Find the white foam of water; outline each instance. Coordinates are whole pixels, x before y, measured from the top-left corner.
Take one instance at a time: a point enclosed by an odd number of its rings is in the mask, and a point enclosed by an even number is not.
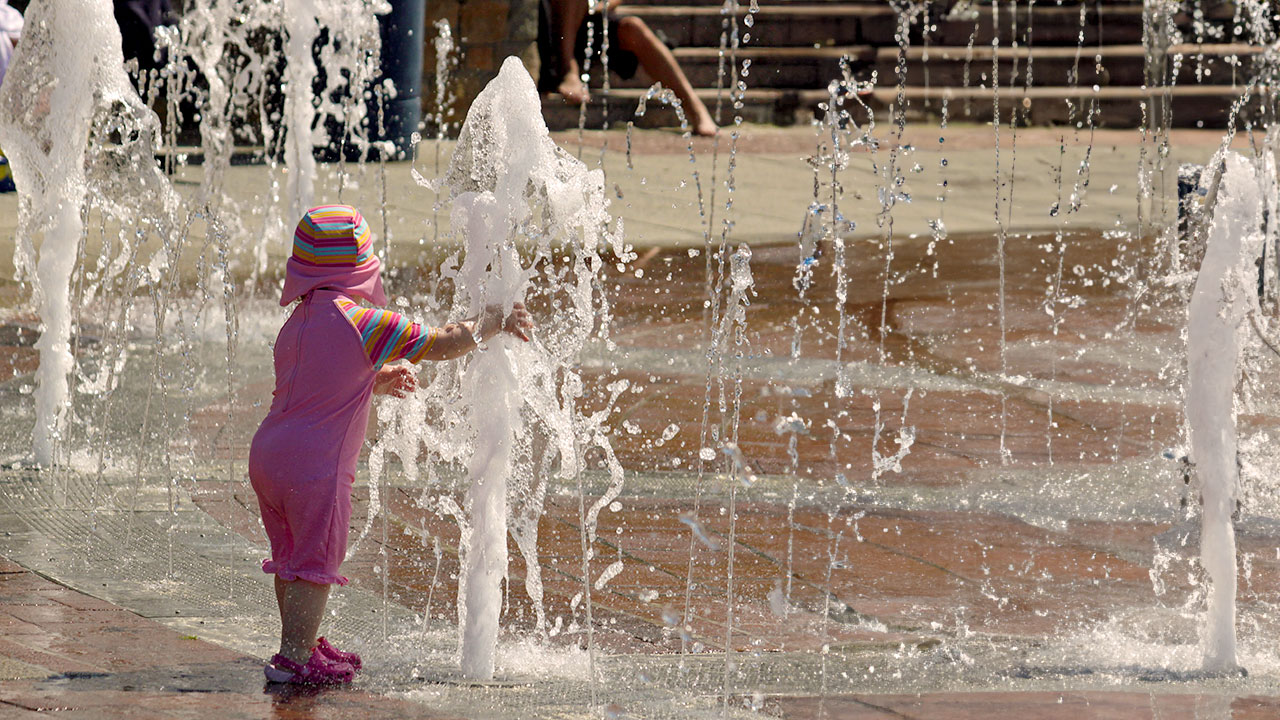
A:
[[[515,303],[541,297],[553,308],[527,345],[503,334],[461,362],[442,367],[423,390],[424,405],[406,404],[398,431],[412,434],[412,442],[389,442],[406,466],[417,462],[416,448],[425,447],[433,462],[466,467],[467,483],[463,507],[449,506],[444,495],[436,500],[460,521],[462,573],[459,578],[460,658],[463,674],[474,679],[490,679],[497,664],[496,647],[507,558],[507,534],[514,536],[527,563],[526,590],[534,601],[538,627],[545,633],[537,548],[537,526],[550,472],[567,481],[579,476],[589,450],[598,453],[611,479],[605,494],[591,502],[581,499],[585,623],[590,647],[590,547],[594,544],[597,515],[621,492],[622,472],[602,428],[610,409],[585,416],[575,408],[585,389],[576,367],[587,340],[605,338],[607,309],[597,275],[604,266],[598,252],[610,241],[620,259],[628,258],[619,232],[610,232],[601,170],[590,171],[550,141],[533,81],[517,59],[511,58],[471,106],[445,176],[434,184],[450,197],[453,227],[465,242],[465,255],[447,261],[441,273],[457,287],[450,312],[453,317],[475,316],[493,306],[505,314]]]
[[[1213,671],[1229,670],[1237,666],[1235,617],[1236,555],[1232,514],[1235,510],[1238,480],[1235,396],[1240,349],[1237,335],[1251,307],[1257,277],[1253,259],[1261,254],[1261,196],[1252,164],[1241,155],[1231,154],[1226,157],[1226,170],[1214,215],[1206,251],[1190,304],[1187,337],[1188,375],[1186,412],[1192,447],[1191,457],[1201,480],[1203,507],[1201,560],[1211,580],[1204,652],[1204,668]]]
[[[1243,512],[1250,515],[1272,515],[1280,505],[1280,444],[1271,432],[1263,431],[1247,436],[1241,436],[1239,444],[1241,481],[1240,486],[1240,498]]]
[[[286,56],[284,121],[288,133],[285,156],[288,171],[285,196],[289,204],[289,218],[299,218],[314,202],[316,164],[312,149],[346,141],[367,147],[367,131],[360,128],[367,115],[364,93],[371,79],[380,51],[377,14],[389,12],[390,5],[381,0],[283,0],[283,24],[286,34]],[[319,49],[320,60],[325,72],[325,88],[312,92],[319,70],[312,50],[323,33],[326,40]],[[331,139],[325,124],[328,117],[341,122],[346,137]]]
[[[501,659],[497,666],[503,674],[517,677],[526,676],[554,679],[586,680],[590,677],[587,652],[575,647],[557,647],[533,638],[520,638],[500,643]]]
[[[36,346],[40,353],[33,450],[37,464],[52,465],[69,404],[69,376],[75,365],[70,350],[72,315],[70,284],[84,230],[82,216],[88,203],[95,203],[104,213],[136,222],[136,207],[151,207],[156,214],[150,229],[163,237],[172,229],[177,197],[154,163],[153,139],[160,133],[157,118],[138,98],[123,68],[120,33],[107,0],[51,0],[29,7],[26,30],[0,93],[0,143],[8,156],[24,201],[19,204],[19,244],[14,257],[19,276],[33,280],[43,331]],[[139,229],[136,235],[120,232],[121,258],[130,244],[145,241],[146,231]],[[156,272],[167,270],[169,257],[163,249],[151,259]]]
[[[1149,674],[1160,671],[1194,677],[1202,671],[1217,672],[1204,666],[1204,649],[1199,629],[1212,626],[1203,613],[1186,608],[1175,609],[1141,608],[1115,615],[1079,634],[1066,635],[1046,648],[1042,661],[1055,654],[1057,662],[1109,672]],[[1260,632],[1242,639],[1237,651],[1237,661],[1249,670],[1250,677],[1274,677],[1280,674],[1280,660],[1276,655],[1270,633]],[[1241,614],[1242,625],[1270,624],[1268,617],[1247,612]]]

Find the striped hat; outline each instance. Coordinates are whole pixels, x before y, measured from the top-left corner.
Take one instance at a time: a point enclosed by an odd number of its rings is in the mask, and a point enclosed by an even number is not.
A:
[[[282,307],[317,288],[333,288],[365,299],[377,305],[386,304],[386,298],[381,284],[379,259],[373,252],[371,230],[359,211],[349,205],[322,205],[308,210],[299,222],[294,234],[292,255],[287,264],[285,284],[281,300]]]
[[[372,247],[372,235],[368,225],[358,210],[348,205],[324,205],[310,209],[299,222],[295,231],[292,254],[294,259],[305,265],[333,267],[358,267],[373,258]]]

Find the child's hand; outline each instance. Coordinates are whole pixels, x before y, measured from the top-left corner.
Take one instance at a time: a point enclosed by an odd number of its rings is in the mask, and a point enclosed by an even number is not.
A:
[[[494,304],[486,307],[479,323],[477,344],[503,332],[511,334],[526,342],[531,339],[526,331],[534,327],[530,314],[522,303],[516,302],[513,306],[510,314],[502,319],[503,306]]]
[[[404,398],[416,390],[418,386],[416,375],[410,368],[402,365],[395,365],[391,366],[385,366],[378,370],[375,378],[373,394],[390,395],[397,398]]]
[[[531,330],[534,326],[531,316],[525,307],[522,303],[516,302],[513,306],[512,312],[505,320],[502,330],[515,336],[526,342],[531,339],[526,331]]]

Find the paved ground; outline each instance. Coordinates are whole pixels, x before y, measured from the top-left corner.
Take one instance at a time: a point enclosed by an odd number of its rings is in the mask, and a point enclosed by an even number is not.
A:
[[[446,718],[423,706],[358,689],[318,692],[268,685],[262,681],[260,660],[171,629],[92,596],[74,591],[3,559],[0,570],[0,718],[58,717],[91,720],[111,718],[271,718],[279,720],[313,718]]]
[[[602,516],[592,575],[619,559],[622,572],[591,585],[602,685],[588,688],[576,670],[549,670],[553,658],[582,663],[581,526],[575,488],[553,487],[537,532],[551,648],[509,671],[519,684],[478,690],[421,680],[447,674],[455,609],[458,529],[392,462],[378,490],[390,511],[346,564],[353,583],[344,608],[389,614],[333,619],[333,632],[365,649],[377,674],[354,691],[283,697],[263,693],[255,659],[268,654],[272,621],[263,578],[252,565],[264,542],[243,468],[249,440],[271,388],[265,341],[276,319],[262,303],[241,299],[237,368],[228,390],[217,377],[194,389],[183,447],[164,446],[194,462],[183,476],[128,477],[129,462],[94,480],[92,457],[64,477],[5,471],[0,553],[23,564],[0,567],[0,701],[16,715],[58,707],[85,717],[139,714],[298,717],[505,716],[717,717],[727,688],[732,711],[795,718],[978,718],[997,712],[1028,718],[1262,718],[1277,712],[1280,570],[1271,486],[1259,482],[1243,509],[1241,601],[1248,679],[1196,676],[1194,531],[1181,521],[1194,498],[1164,450],[1181,443],[1181,309],[1172,291],[1134,298],[1137,284],[1125,273],[1157,252],[1139,227],[1137,167],[1155,150],[1132,131],[1027,131],[995,133],[974,127],[908,127],[897,161],[912,199],[892,208],[893,244],[877,215],[889,148],[857,150],[842,180],[841,212],[858,225],[847,237],[843,285],[834,271],[837,248],[825,241],[806,295],[795,292],[796,238],[813,201],[820,131],[745,129],[734,162],[732,242],[751,243],[754,280],[743,359],[725,366],[724,382],[707,384],[704,232],[719,242],[729,160],[726,145],[698,139],[691,165],[685,141],[669,132],[635,132],[628,168],[625,133],[585,133],[581,153],[592,164],[602,156],[613,205],[640,257],[625,273],[610,271],[616,350],[583,359],[591,399],[620,376],[629,380],[611,439],[629,473],[625,493]],[[420,265],[439,255],[431,196],[400,165],[352,171],[342,195],[375,216],[385,177],[392,268]],[[19,443],[29,420],[32,325],[19,287],[8,284],[0,347],[14,377],[2,384],[6,447]],[[696,471],[703,403],[739,393],[738,444],[759,478],[748,486]],[[504,623],[516,638],[534,632],[534,606],[524,589],[530,571],[514,543]],[[253,209],[278,178],[268,167],[236,167],[227,182],[228,203]],[[1166,167],[1211,156],[1218,133],[1177,132]],[[148,390],[144,372],[103,403],[133,424]],[[1272,396],[1259,392],[1242,423],[1251,438],[1278,428]],[[1003,266],[1006,327],[1000,332],[996,211],[1009,234]],[[0,238],[11,237],[15,200],[0,197]],[[388,640],[425,617],[425,640]],[[786,416],[802,422],[793,448],[776,423]],[[694,168],[715,216],[698,215]],[[910,438],[900,473],[882,462]],[[363,525],[371,500],[361,488],[354,525]],[[1245,460],[1269,468],[1264,443]],[[941,215],[949,232],[940,240],[928,223]],[[89,594],[49,583],[23,565]],[[577,153],[576,132],[557,139]],[[218,330],[202,352],[219,353]],[[137,582],[117,584],[122,564]]]
[[[946,128],[915,123],[905,129],[896,163],[911,202],[899,202],[893,210],[895,231],[900,237],[931,234],[929,222],[941,216],[950,233],[990,232],[995,222],[997,162],[1002,180],[1001,214],[1009,232],[1052,229],[1061,224],[1077,228],[1108,228],[1136,221],[1139,162],[1153,163],[1160,149],[1134,130],[1004,129],[997,135],[990,126],[958,125]],[[629,146],[625,131],[559,132],[554,137],[591,167],[603,167],[612,202],[611,213],[624,221],[627,241],[636,246],[703,246],[705,234],[720,238],[731,156],[733,161],[733,241],[754,244],[792,242],[800,231],[812,202],[829,203],[825,196],[815,198],[815,179],[826,183],[830,170],[816,172],[806,159],[831,152],[831,132],[809,127],[782,128],[746,126],[735,144],[727,127],[719,138],[684,140],[675,132],[635,129]],[[416,264],[425,257],[423,246],[448,233],[448,214],[434,211],[435,194],[413,181],[414,168],[429,180],[437,175],[437,155],[446,166],[452,144],[425,141],[416,162],[354,169],[340,179],[336,165],[321,169],[316,197],[355,203],[374,219],[374,229],[382,235],[381,201],[385,193],[392,264]],[[883,207],[875,188],[887,171],[895,131],[882,124],[868,131],[881,142],[877,151],[859,145],[841,176],[846,192],[840,200],[841,212],[857,224],[848,237],[879,237],[883,232],[875,218]],[[271,218],[272,197],[279,195],[283,175],[260,166],[239,166],[230,168],[223,190],[250,232]],[[1173,193],[1179,162],[1207,163],[1223,137],[1219,131],[1177,130],[1172,133],[1163,172],[1152,180]],[[12,276],[10,245],[17,219],[17,197],[0,194],[0,279]],[[189,196],[199,187],[199,167],[177,175],[176,188]],[[280,243],[267,244],[275,257],[288,253],[287,232]],[[1066,212],[1075,188],[1082,204],[1076,212]],[[1246,148],[1251,139],[1241,134],[1234,147]],[[1055,202],[1065,208],[1059,217],[1049,214]],[[702,189],[703,213],[699,213],[699,183]]]
[[[259,676],[260,660],[175,631],[96,598],[69,589],[5,560],[0,563],[0,717],[21,719],[54,716],[61,718],[271,718],[275,720],[322,720],[344,718],[446,718],[422,704],[360,689],[317,691],[263,685]],[[1056,691],[833,695],[825,698],[772,696],[761,705],[765,715],[800,720],[830,718],[878,720],[882,718],[979,719],[998,712],[1029,720],[1069,718],[1259,720],[1280,714],[1280,698],[1197,693],[1171,694],[1119,691]]]

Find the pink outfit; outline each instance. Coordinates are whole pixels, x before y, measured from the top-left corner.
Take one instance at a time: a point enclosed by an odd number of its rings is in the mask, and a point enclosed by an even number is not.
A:
[[[0,0],[0,84],[2,82],[13,53],[15,43],[19,42],[24,26],[23,17],[19,11],[9,6],[7,0]]]
[[[376,258],[368,251],[347,258],[351,263],[330,262],[324,272],[305,260],[317,233],[342,234],[344,224],[347,246],[361,245],[361,228],[368,230],[358,212],[345,206],[326,206],[310,211],[298,228],[326,212],[341,216],[301,239],[295,236],[294,255],[288,267],[284,293],[298,292],[302,299],[280,331],[274,349],[276,386],[270,411],[252,440],[248,468],[271,547],[272,558],[263,562],[263,570],[286,580],[302,579],[321,584],[348,583],[338,572],[346,551],[351,505],[350,495],[359,453],[363,444],[376,371],[385,363],[404,358],[418,363],[433,344],[437,333],[390,311],[361,307],[350,296],[382,296]],[[324,275],[322,286],[314,278]],[[294,274],[297,267],[309,272]]]

